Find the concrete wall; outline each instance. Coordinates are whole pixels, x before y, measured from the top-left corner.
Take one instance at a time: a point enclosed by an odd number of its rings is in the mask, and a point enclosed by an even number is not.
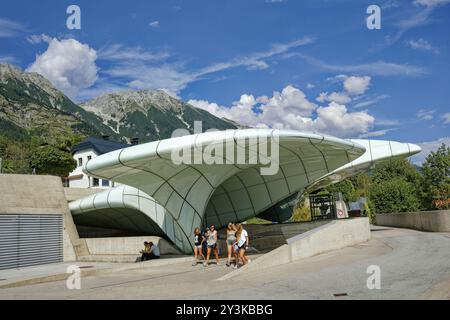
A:
[[[244,227],[247,231],[250,238],[249,249],[249,253],[266,253],[275,249],[287,243],[287,240],[292,237],[298,235],[330,222],[326,220],[318,220],[318,221],[295,223],[260,224],[245,224]],[[219,230],[219,249],[221,254],[225,255],[227,254],[226,235],[226,228]]]
[[[312,256],[329,251],[334,250],[368,241],[371,237],[370,232],[369,218],[357,218],[353,219],[337,220],[328,224],[287,240],[290,248],[291,258],[292,261]]]
[[[407,213],[381,214],[376,215],[377,225],[384,226],[396,227],[413,229],[425,231],[438,232],[450,232],[450,210],[443,210],[441,211],[430,211]]]
[[[63,238],[64,240],[64,261],[72,261],[76,260],[77,256],[88,255],[89,253],[85,242],[79,238],[78,234],[68,207],[60,177],[35,175],[20,175],[0,174],[0,213],[5,214],[62,214],[64,222]]]
[[[346,219],[336,220],[309,231],[288,239],[288,243],[256,259],[249,264],[237,270],[226,275],[218,280],[225,280],[237,275],[248,272],[265,269],[278,265],[284,264],[330,251],[361,243],[370,240],[370,226],[368,218],[355,218],[351,219]]]
[[[140,250],[142,250],[144,241],[156,243],[159,247],[161,255],[181,254],[177,249],[176,249],[167,241],[159,237],[148,236],[146,237],[128,237],[106,238],[89,238],[85,239],[90,252],[93,255],[127,255],[134,254],[138,255]]]

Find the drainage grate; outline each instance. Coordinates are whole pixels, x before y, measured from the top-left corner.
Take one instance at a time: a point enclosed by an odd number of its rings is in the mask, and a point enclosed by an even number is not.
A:
[[[348,296],[348,294],[346,293],[336,293],[332,295],[335,297],[339,297]]]

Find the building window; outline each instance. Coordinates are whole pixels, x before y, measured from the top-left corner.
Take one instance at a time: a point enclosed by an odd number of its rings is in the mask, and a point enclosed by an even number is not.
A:
[[[99,185],[99,179],[97,178],[93,178],[93,187],[98,187]]]
[[[87,161],[90,161],[92,158],[92,156],[87,156]]]
[[[82,166],[83,164],[83,159],[82,158],[78,158],[78,166]]]
[[[109,187],[109,180],[102,180],[102,186],[105,187]]]

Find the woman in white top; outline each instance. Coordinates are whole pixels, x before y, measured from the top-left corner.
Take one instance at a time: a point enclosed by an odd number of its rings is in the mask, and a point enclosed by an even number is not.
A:
[[[238,259],[236,263],[236,268],[237,266],[238,260],[241,260],[244,265],[248,263],[248,259],[245,255],[245,251],[247,250],[249,242],[248,234],[246,230],[242,228],[242,224],[237,225],[237,230],[236,235],[237,239],[235,244],[234,247],[237,252]]]

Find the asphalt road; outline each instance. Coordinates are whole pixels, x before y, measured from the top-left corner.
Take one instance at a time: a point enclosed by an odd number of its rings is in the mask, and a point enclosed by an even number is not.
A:
[[[65,281],[33,285],[9,289],[0,289],[0,299],[221,299],[412,299],[450,299],[450,234],[428,233],[404,229],[378,228],[372,232],[372,240],[363,244],[346,248],[299,261],[248,274],[243,274],[225,281],[215,280],[232,271],[223,264],[206,268],[200,265],[192,267],[190,263],[186,263],[154,268],[134,270],[83,278],[80,290],[67,290]],[[380,289],[368,289],[367,284],[369,266],[380,267]]]

